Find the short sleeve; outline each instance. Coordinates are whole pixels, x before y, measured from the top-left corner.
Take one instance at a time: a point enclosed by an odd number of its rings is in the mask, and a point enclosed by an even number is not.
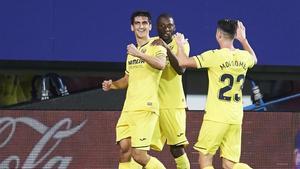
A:
[[[199,55],[193,56],[193,58],[195,61],[197,65],[197,68],[208,68],[214,65],[214,57],[213,57],[215,54],[216,53],[212,50],[208,50],[210,51],[207,51]]]
[[[155,48],[154,51],[154,56],[157,57],[166,57],[167,55],[167,50],[162,46],[152,46]]]

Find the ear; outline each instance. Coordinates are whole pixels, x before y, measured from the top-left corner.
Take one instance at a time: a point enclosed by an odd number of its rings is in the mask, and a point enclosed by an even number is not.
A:
[[[222,38],[222,34],[219,29],[218,29],[216,33],[216,37],[217,39],[221,39]]]
[[[131,26],[131,30],[133,33],[134,29],[132,23]]]

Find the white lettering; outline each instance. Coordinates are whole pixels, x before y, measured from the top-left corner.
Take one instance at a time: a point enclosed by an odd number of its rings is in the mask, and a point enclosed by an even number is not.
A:
[[[32,118],[26,117],[16,118],[16,119],[9,117],[0,118],[0,137],[5,130],[11,129],[8,135],[0,145],[0,149],[6,146],[12,138],[14,134],[17,123],[21,123],[25,124],[33,129],[43,135],[43,136],[34,146],[31,152],[30,152],[22,166],[23,169],[33,169],[37,167],[37,166],[41,166],[42,163],[46,163],[42,169],[49,169],[55,166],[61,169],[67,169],[72,160],[72,157],[68,157],[56,156],[52,157],[48,162],[44,162],[46,158],[50,156],[50,155],[62,141],[62,140],[71,136],[77,132],[86,124],[87,120],[84,121],[80,124],[72,128],[71,127],[72,122],[70,118],[65,118],[61,120],[51,127],[48,127],[37,120]],[[0,168],[6,169],[10,169],[14,166],[19,169],[20,163],[20,158],[16,155],[11,155],[0,163]],[[45,149],[46,145],[48,145],[50,140],[56,140],[52,146],[46,146],[50,148]],[[43,152],[45,154],[40,154]]]

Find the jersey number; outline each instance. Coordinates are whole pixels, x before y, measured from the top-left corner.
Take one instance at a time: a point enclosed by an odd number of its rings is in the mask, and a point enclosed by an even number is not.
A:
[[[225,83],[228,78],[228,80],[229,82],[227,86],[224,87],[219,90],[219,99],[222,100],[231,101],[232,97],[228,96],[224,96],[225,93],[231,90],[234,84],[235,79],[234,78],[231,74],[223,74],[221,77],[221,82]],[[236,82],[240,84],[240,90],[242,90],[243,86],[243,84],[245,76],[242,74],[238,76],[237,77]],[[238,102],[241,99],[240,96],[239,97],[237,93],[234,96],[234,100]],[[242,83],[241,81],[242,79]]]

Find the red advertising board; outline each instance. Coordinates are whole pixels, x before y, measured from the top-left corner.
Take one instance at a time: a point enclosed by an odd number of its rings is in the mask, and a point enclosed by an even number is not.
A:
[[[0,110],[0,168],[6,168],[13,169],[17,168],[28,169],[50,168],[69,169],[115,169],[118,165],[118,148],[115,144],[115,125],[119,116],[119,112],[91,111],[41,111],[19,110]],[[294,138],[298,129],[300,129],[299,113],[290,113],[286,112],[280,113],[260,113],[250,112],[245,114],[243,129],[243,138],[242,155],[241,160],[249,164],[256,169],[266,169],[270,168],[286,169],[293,168]],[[198,168],[197,160],[198,154],[192,147],[196,140],[202,119],[204,113],[194,112],[188,112],[187,121],[187,135],[189,139],[190,146],[186,149],[191,162],[191,169]],[[165,165],[168,169],[176,168],[167,147],[163,152],[159,153],[150,152],[159,158]],[[216,155],[215,166],[220,166],[220,162]]]
[[[17,110],[13,111],[0,111],[0,168],[24,168],[28,169],[45,168],[51,168],[94,169],[111,168],[112,164],[117,164],[117,158],[118,152],[114,143],[114,130],[115,121],[118,117],[118,113],[106,112],[87,112],[65,111],[22,111]]]

